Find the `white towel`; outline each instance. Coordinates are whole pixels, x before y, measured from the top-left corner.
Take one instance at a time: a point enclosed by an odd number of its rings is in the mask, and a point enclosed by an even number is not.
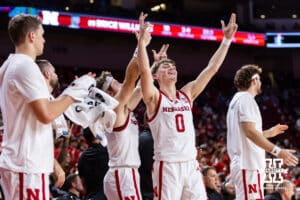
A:
[[[85,128],[89,127],[94,136],[100,140],[103,146],[107,146],[107,141],[106,137],[104,133],[107,132],[112,132],[113,127],[116,119],[116,115],[113,109],[118,105],[118,101],[112,97],[101,90],[96,88],[92,87],[88,96],[85,97],[82,102],[76,102],[69,106],[69,108],[65,111],[65,115],[73,122]]]
[[[85,97],[88,96],[90,88],[94,87],[96,84],[96,83],[95,79],[87,75],[84,75],[77,79],[76,79],[63,91],[61,95],[66,95],[70,96],[74,99],[79,102],[82,102]]]
[[[89,97],[103,103],[107,106],[107,108],[113,109],[118,105],[118,101],[105,92],[95,87],[92,87],[90,90]]]

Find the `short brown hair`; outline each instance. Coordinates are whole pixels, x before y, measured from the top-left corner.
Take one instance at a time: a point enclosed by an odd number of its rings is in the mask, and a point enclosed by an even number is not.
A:
[[[262,73],[262,69],[256,65],[248,64],[250,65],[245,65],[240,68],[236,73],[234,79],[234,83],[235,87],[239,90],[246,90],[250,87],[252,79],[252,77],[256,74],[260,74]]]
[[[152,74],[155,74],[158,70],[161,65],[165,63],[170,63],[174,65],[176,64],[175,61],[167,58],[168,59],[163,59],[156,63],[152,69]]]
[[[107,80],[107,77],[113,77],[111,73],[112,72],[106,71],[102,71],[101,75],[100,76],[96,78],[96,87],[101,89],[102,91],[103,89],[104,84]],[[111,89],[110,86],[107,90]]]
[[[36,16],[34,16],[26,14],[21,14],[17,15],[10,20],[8,26],[8,30],[9,36],[14,45],[20,45],[23,41],[24,43],[27,34],[32,31],[36,31],[42,23],[40,19]]]
[[[42,73],[44,74],[48,68],[52,66],[52,65],[48,60],[44,59],[38,59],[37,58],[36,63],[39,67]]]

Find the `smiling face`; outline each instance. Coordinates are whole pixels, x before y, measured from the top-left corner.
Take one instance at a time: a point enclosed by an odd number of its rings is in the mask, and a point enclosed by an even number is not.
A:
[[[168,82],[172,82],[176,83],[177,79],[177,71],[176,67],[175,62],[169,59],[164,59],[157,64],[157,69],[155,73],[154,71],[154,79],[158,81],[159,83],[167,81]]]

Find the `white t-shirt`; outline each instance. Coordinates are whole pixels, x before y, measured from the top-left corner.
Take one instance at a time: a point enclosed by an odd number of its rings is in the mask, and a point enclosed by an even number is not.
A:
[[[232,162],[240,163],[240,168],[243,169],[254,170],[265,169],[265,151],[254,143],[247,137],[245,133],[241,127],[241,122],[251,122],[255,123],[255,127],[258,132],[263,133],[262,128],[262,120],[259,108],[253,96],[248,92],[237,92],[234,96],[230,103],[227,115],[227,147],[230,158]]]
[[[151,119],[148,119],[148,123],[151,130],[154,142],[154,160],[158,161],[175,162],[181,162],[188,161],[196,159],[195,134],[191,104],[190,100],[182,91],[176,91],[177,99],[173,101],[171,100],[161,92],[160,93],[157,111],[152,117]]]
[[[39,99],[48,99],[50,95],[44,78],[39,68],[32,59],[31,57],[23,54],[11,54],[4,63],[0,69],[0,99],[1,107],[4,123],[4,130],[2,146],[2,152],[0,158],[0,168],[4,168],[15,172],[34,173],[49,173],[53,171],[54,156],[53,135],[51,123],[46,125],[38,121],[36,116],[29,105],[30,102]]]

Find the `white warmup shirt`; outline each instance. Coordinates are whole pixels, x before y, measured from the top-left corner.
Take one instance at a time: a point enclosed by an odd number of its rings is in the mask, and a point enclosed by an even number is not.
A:
[[[46,125],[39,122],[37,118],[29,105],[29,103],[38,99],[48,99],[50,95],[44,78],[39,68],[32,59],[31,57],[23,54],[11,54],[0,69],[0,101],[4,124],[4,130],[2,146],[2,152],[0,158],[0,168],[2,168],[16,172],[33,173],[49,173],[53,171],[54,156],[53,135],[51,123]]]
[[[258,132],[263,133],[262,128],[262,120],[259,108],[253,96],[248,92],[237,92],[234,96],[230,103],[227,115],[227,148],[231,161],[239,161],[241,169],[256,170],[265,168],[265,151],[254,143],[249,139],[247,137],[245,133],[241,127],[241,122],[253,122]]]

